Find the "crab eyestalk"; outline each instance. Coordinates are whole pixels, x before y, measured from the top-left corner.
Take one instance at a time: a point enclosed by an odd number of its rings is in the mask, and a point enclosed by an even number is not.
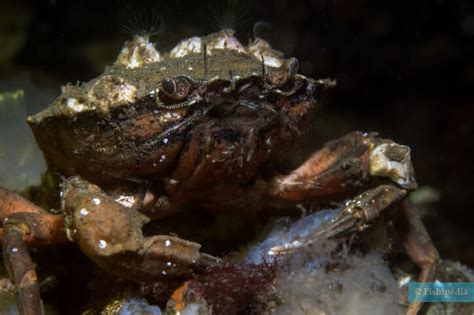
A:
[[[172,78],[166,78],[161,81],[160,86],[160,91],[170,98],[177,101],[181,101],[185,99],[191,92],[194,87],[194,83],[190,78],[183,76],[180,76]]]

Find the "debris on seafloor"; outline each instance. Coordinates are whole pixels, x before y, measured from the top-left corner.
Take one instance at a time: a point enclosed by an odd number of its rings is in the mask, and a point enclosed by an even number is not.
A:
[[[151,305],[144,299],[143,299],[135,297],[126,301],[123,306],[118,315],[132,315],[139,314],[156,315],[160,315],[162,314],[161,309],[157,306]]]
[[[318,212],[296,221],[286,218],[279,219],[272,231],[265,239],[251,248],[243,262],[230,263],[219,269],[211,270],[205,275],[199,276],[187,282],[174,293],[167,306],[166,314],[206,314],[221,314],[222,309],[228,314],[347,314],[368,313],[372,314],[393,313],[398,312],[398,285],[380,251],[374,250],[364,255],[349,250],[349,246],[345,246],[335,241],[324,241],[313,244],[311,248],[301,248],[289,254],[275,256],[271,248],[295,242],[316,231],[336,216],[339,209]]]
[[[374,248],[365,253],[351,250],[351,245],[331,240],[322,239],[313,243],[311,247],[302,247],[288,255],[284,255],[279,258],[279,273],[275,282],[276,300],[273,306],[269,305],[269,311],[274,314],[395,314],[398,310],[398,292],[397,284],[380,249]],[[335,218],[340,209],[316,212],[291,224],[288,219],[282,219],[266,240],[252,248],[247,259],[257,261],[259,251],[266,255],[265,260],[274,255],[272,248],[279,247],[298,242],[316,231]]]
[[[312,244],[311,248],[303,247],[284,255],[275,256],[271,249],[291,244],[318,230],[333,219],[340,209],[317,212],[295,221],[289,218],[282,218],[277,221],[273,229],[263,241],[251,247],[243,262],[229,263],[219,269],[210,270],[204,275],[199,275],[176,290],[166,306],[165,314],[197,315],[208,314],[347,314],[405,314],[407,305],[405,292],[406,279],[414,279],[416,272],[410,275],[385,260],[383,249],[387,245],[375,245],[363,251],[353,249],[350,244],[329,240],[323,240]],[[436,278],[439,281],[472,281],[473,274],[470,269],[455,262],[441,261]],[[428,315],[473,314],[467,303],[427,303],[425,307]]]
[[[151,305],[144,299],[134,295],[111,301],[99,314],[114,315],[162,315],[161,309],[157,306]]]
[[[313,243],[311,248],[300,247],[295,251],[277,256],[270,249],[292,243],[318,230],[335,217],[340,209],[317,212],[298,220],[287,218],[281,218],[276,221],[272,230],[262,241],[252,246],[248,251],[244,259],[236,262],[232,259],[219,268],[210,269],[202,274],[198,274],[174,291],[171,298],[163,310],[144,299],[141,293],[123,294],[121,298],[110,300],[105,307],[89,314],[125,315],[134,314],[160,315],[165,314],[195,315],[216,314],[395,314],[403,314],[407,304],[405,295],[399,293],[403,293],[407,283],[418,275],[416,270],[405,271],[404,265],[397,263],[390,268],[379,247],[371,247],[363,252],[353,249],[353,244],[329,240]],[[436,276],[437,281],[474,281],[474,274],[472,270],[456,262],[447,260],[441,262]],[[430,303],[425,306],[427,315],[473,314],[474,305],[467,303]],[[0,314],[14,315],[18,313],[13,293],[0,292]],[[57,313],[48,307],[48,315]]]
[[[223,266],[211,269],[202,275],[198,275],[193,279],[186,282],[174,292],[166,307],[165,314],[185,314],[189,315],[214,314],[260,314],[264,313],[268,298],[269,293],[276,277],[276,265],[268,263],[256,264],[233,263],[229,262]]]

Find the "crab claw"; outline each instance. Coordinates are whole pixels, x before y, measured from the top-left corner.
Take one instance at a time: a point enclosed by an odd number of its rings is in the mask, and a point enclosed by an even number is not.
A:
[[[399,204],[406,196],[407,192],[393,185],[382,185],[365,192],[348,201],[337,217],[324,227],[310,234],[303,240],[296,240],[292,242],[274,247],[269,250],[273,254],[282,254],[291,252],[301,247],[305,247],[310,246],[318,240],[325,239],[329,239],[342,237],[352,233],[360,232],[366,229],[376,222],[383,212],[391,209],[395,205]]]
[[[367,188],[373,179],[385,182],[389,179],[391,183],[402,189],[411,190],[417,187],[410,155],[410,148],[396,143],[388,139],[379,138],[376,133],[353,132],[345,136],[327,143],[321,150],[317,151],[300,166],[287,175],[275,176],[269,183],[267,193],[271,198],[287,201],[299,202],[306,199],[318,200],[342,197],[355,193]]]
[[[135,209],[132,204],[122,203],[107,194],[98,187],[79,177],[78,176],[67,178],[63,185],[63,196],[62,200],[68,237],[77,243],[83,252],[98,265],[112,273],[133,281],[144,282],[166,278],[170,276],[181,276],[190,274],[195,268],[202,269],[215,266],[220,263],[220,259],[211,256],[200,252],[201,245],[172,235],[161,235],[145,236],[142,231],[142,226],[150,220]]]

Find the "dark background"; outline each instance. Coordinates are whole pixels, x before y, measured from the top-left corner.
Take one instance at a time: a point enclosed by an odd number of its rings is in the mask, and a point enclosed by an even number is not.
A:
[[[258,34],[271,42],[272,46],[300,60],[302,74],[315,78],[328,77],[337,79],[338,86],[327,98],[316,120],[310,143],[313,148],[330,139],[354,130],[372,130],[411,147],[419,186],[429,186],[438,191],[440,198],[428,208],[424,220],[443,257],[460,261],[474,267],[473,203],[474,193],[473,135],[474,45],[474,5],[472,1],[344,0],[268,0],[240,2],[235,14],[238,21],[235,26],[238,38],[245,44],[251,36],[254,22],[267,21],[272,27],[259,29]],[[182,38],[218,31],[221,26],[213,20],[215,11],[226,11],[224,1],[150,1],[146,2],[104,1],[51,1],[1,1],[0,6],[0,90],[24,88],[29,112],[35,113],[60,93],[60,86],[68,82],[85,81],[100,74],[105,66],[113,62],[123,42],[132,36],[122,30],[130,26],[139,30],[141,26],[129,21],[131,13],[146,24],[155,11],[162,16],[167,30],[153,37],[159,51],[168,51]]]

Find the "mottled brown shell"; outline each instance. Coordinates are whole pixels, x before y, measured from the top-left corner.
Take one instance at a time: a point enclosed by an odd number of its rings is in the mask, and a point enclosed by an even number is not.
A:
[[[254,179],[262,165],[270,159],[274,150],[284,148],[309,126],[315,104],[315,81],[296,74],[297,64],[294,58],[287,60],[260,38],[247,47],[243,46],[227,31],[201,38],[195,37],[182,41],[168,54],[160,55],[147,38],[137,36],[123,48],[116,62],[97,78],[83,84],[64,87],[62,93],[50,107],[28,119],[49,166],[67,176],[78,175],[98,184],[106,184],[118,181],[156,181],[168,186],[170,193],[177,187],[186,190],[204,189],[218,180],[226,180],[238,183],[248,183]],[[163,80],[180,76],[188,78],[193,85],[186,99],[172,100],[159,89]],[[278,74],[278,85],[273,83]]]

